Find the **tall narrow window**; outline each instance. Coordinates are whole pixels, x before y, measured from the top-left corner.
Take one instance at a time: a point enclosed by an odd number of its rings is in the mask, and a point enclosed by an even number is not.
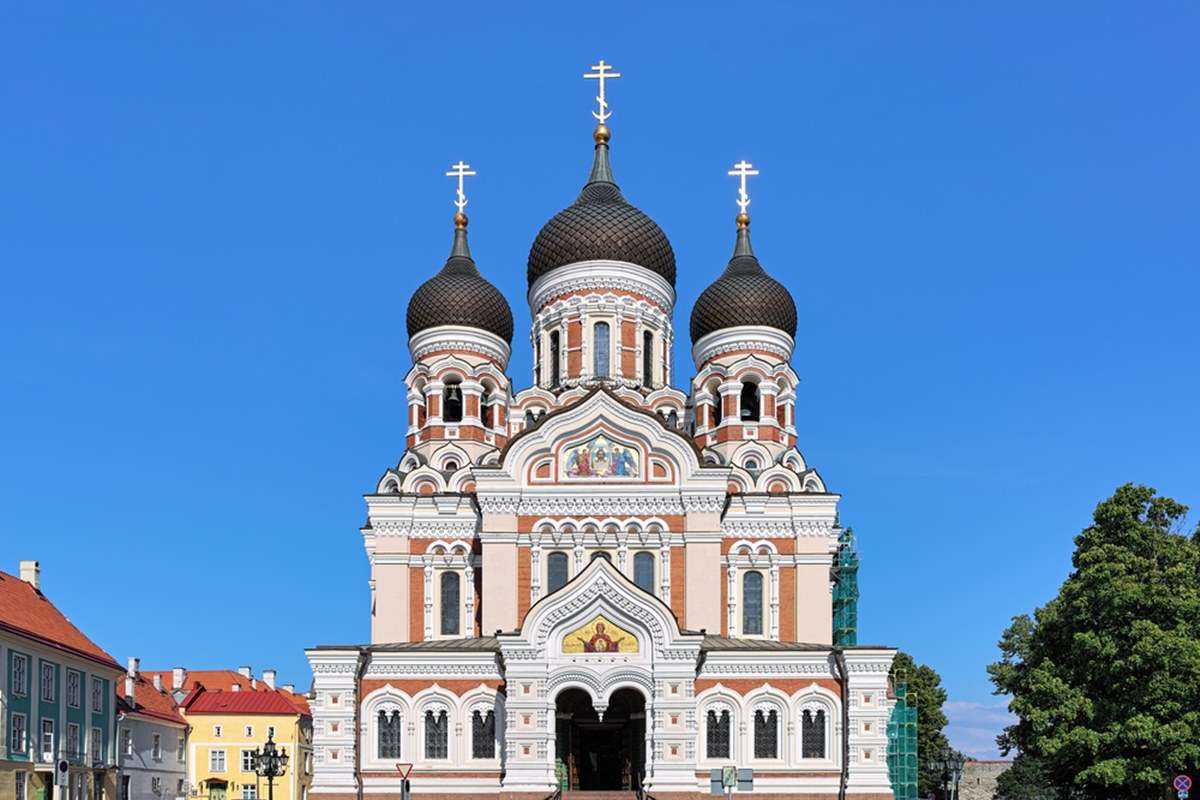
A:
[[[398,759],[401,755],[401,718],[398,710],[387,711],[381,710],[378,714],[378,758],[383,759]]]
[[[757,384],[751,381],[747,381],[742,384],[740,399],[740,420],[757,422],[760,418],[760,401],[759,388]]]
[[[567,553],[557,552],[551,552],[547,560],[547,593],[552,593],[563,587],[568,580],[568,569],[569,561]]]
[[[706,738],[706,756],[711,759],[718,758],[730,758],[730,711],[723,709],[719,713],[714,710],[707,711]]]
[[[607,322],[597,322],[594,327],[593,339],[594,357],[594,376],[600,378],[607,378],[610,374],[610,329]]]
[[[461,422],[463,417],[463,397],[460,382],[455,381],[447,383],[443,392],[443,411],[442,415],[443,421],[450,423]]]
[[[778,715],[776,709],[757,709],[754,715],[754,756],[758,759],[770,759],[777,758],[778,722]]]
[[[489,709],[484,712],[479,709],[475,709],[472,716],[472,757],[476,759],[490,759],[495,757],[495,718],[494,711]]]
[[[637,586],[650,593],[654,593],[654,583],[655,561],[653,554],[645,551],[634,554],[634,581]]]
[[[549,359],[550,358],[549,366],[550,384],[551,388],[558,388],[560,383],[560,331],[553,331],[550,335]]]
[[[440,599],[441,603],[440,616],[440,631],[442,635],[457,635],[460,631],[460,581],[457,572],[442,572],[440,579]]]
[[[424,716],[425,730],[425,759],[444,759],[448,757],[448,724],[447,713],[445,709],[435,712],[427,709]]]
[[[743,590],[742,595],[743,617],[742,634],[761,635],[763,631],[763,577],[761,572],[751,571],[746,573],[743,578]]]
[[[642,363],[643,377],[642,382],[645,387],[651,387],[653,382],[653,334],[649,331],[643,332],[643,344]]]
[[[482,389],[480,401],[480,416],[482,424],[485,429],[489,429],[492,427],[490,401],[491,393],[489,387],[485,386]]]
[[[826,751],[825,732],[825,711],[821,709],[813,710],[807,709],[803,711],[801,723],[801,758],[807,758],[820,759],[825,758]]]

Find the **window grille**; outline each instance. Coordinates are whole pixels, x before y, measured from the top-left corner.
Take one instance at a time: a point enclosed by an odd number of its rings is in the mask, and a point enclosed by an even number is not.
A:
[[[441,710],[436,713],[428,709],[425,713],[425,759],[444,759],[448,757],[448,722],[446,710]]]
[[[708,710],[707,715],[707,743],[706,754],[708,758],[730,758],[730,730],[731,724],[729,710],[721,710],[719,714],[713,710]]]
[[[547,563],[548,593],[552,593],[563,587],[568,580],[569,559],[566,553],[558,552],[551,552],[548,557]]]
[[[489,709],[485,713],[478,709],[473,712],[472,719],[472,757],[478,759],[490,759],[495,757],[495,720],[494,711]]]
[[[814,710],[803,710],[801,725],[801,758],[808,758],[821,759],[826,757],[825,726],[825,711],[820,709]]]
[[[594,349],[594,377],[605,378],[610,376],[610,329],[607,322],[597,322],[594,327],[593,345]]]
[[[777,757],[778,731],[778,715],[775,709],[766,710],[760,709],[755,711],[754,724],[754,754],[756,759],[773,759]]]
[[[393,710],[390,714],[382,709],[378,714],[378,758],[383,759],[397,759],[401,757],[401,720],[399,711]]]
[[[440,630],[442,635],[457,635],[460,631],[460,583],[458,574],[454,572],[442,572],[440,579],[441,603],[441,611]]]
[[[654,593],[654,583],[655,561],[653,554],[645,551],[634,554],[634,581],[637,586],[650,593]]]
[[[743,623],[742,634],[761,635],[763,632],[763,578],[762,573],[755,571],[748,571],[743,578]]]

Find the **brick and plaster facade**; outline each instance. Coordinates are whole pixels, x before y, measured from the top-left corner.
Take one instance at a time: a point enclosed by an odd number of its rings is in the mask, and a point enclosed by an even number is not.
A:
[[[516,392],[506,372],[512,333],[511,311],[471,260],[461,205],[450,260],[410,303],[406,451],[366,497],[367,520],[361,531],[370,571],[371,642],[357,645],[321,645],[306,651],[314,674],[314,797],[345,800],[398,793],[397,763],[412,763],[416,796],[545,798],[557,790],[647,791],[662,799],[708,796],[711,770],[730,765],[753,769],[756,796],[879,799],[892,797],[886,764],[890,648],[833,646],[830,569],[839,543],[839,498],[796,450],[795,307],[785,289],[762,271],[749,245],[749,217],[740,214],[735,257],[692,320],[694,375],[687,393],[671,386],[675,267],[670,245],[656,225],[619,195],[608,162],[608,129],[597,128],[593,172],[578,200],[544,227],[528,258],[533,386]]]

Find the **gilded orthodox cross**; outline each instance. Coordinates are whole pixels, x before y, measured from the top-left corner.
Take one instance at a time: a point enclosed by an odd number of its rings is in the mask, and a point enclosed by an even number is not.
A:
[[[449,177],[457,177],[457,196],[454,202],[457,208],[459,213],[463,213],[467,204],[467,200],[464,191],[464,177],[469,176],[475,176],[477,173],[471,170],[469,165],[460,160],[459,162],[451,167],[451,171],[444,174]]]
[[[596,99],[599,105],[599,111],[592,112],[593,116],[603,125],[612,113],[607,111],[608,105],[605,98],[605,79],[616,79],[621,77],[621,73],[611,72],[612,66],[601,59],[598,64],[590,67],[594,72],[584,74],[584,79],[597,79],[599,83],[599,93]]]
[[[729,171],[727,175],[739,177],[740,181],[739,195],[737,203],[742,214],[746,214],[750,201],[747,191],[747,176],[759,176],[759,171],[753,168],[752,164],[742,160],[734,165],[734,169]]]

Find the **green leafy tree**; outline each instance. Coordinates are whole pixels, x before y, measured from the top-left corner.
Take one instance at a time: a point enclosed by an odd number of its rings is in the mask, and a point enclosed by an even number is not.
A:
[[[997,739],[1005,753],[1015,749],[1035,760],[1059,798],[1146,800],[1165,797],[1170,777],[1177,772],[1196,774],[1200,761],[1200,538],[1179,535],[1187,508],[1147,487],[1127,484],[1095,508],[1093,523],[1076,537],[1072,571],[1055,598],[1029,616],[1016,617],[1000,639],[1001,660],[988,667],[997,693],[1011,696],[1009,707],[1018,720]]]
[[[1019,754],[1014,760],[1013,765],[998,776],[995,796],[1004,800],[1056,800],[1058,794],[1050,784],[1043,765],[1037,758],[1024,754]]]
[[[917,717],[917,741],[919,765],[918,792],[920,797],[929,797],[941,786],[940,775],[935,775],[925,767],[926,760],[947,746],[948,742],[944,734],[947,718],[942,710],[948,694],[941,685],[941,678],[937,671],[926,665],[918,665],[910,655],[901,651],[895,657],[890,674],[893,684],[901,682],[907,683],[910,691],[916,693]]]

